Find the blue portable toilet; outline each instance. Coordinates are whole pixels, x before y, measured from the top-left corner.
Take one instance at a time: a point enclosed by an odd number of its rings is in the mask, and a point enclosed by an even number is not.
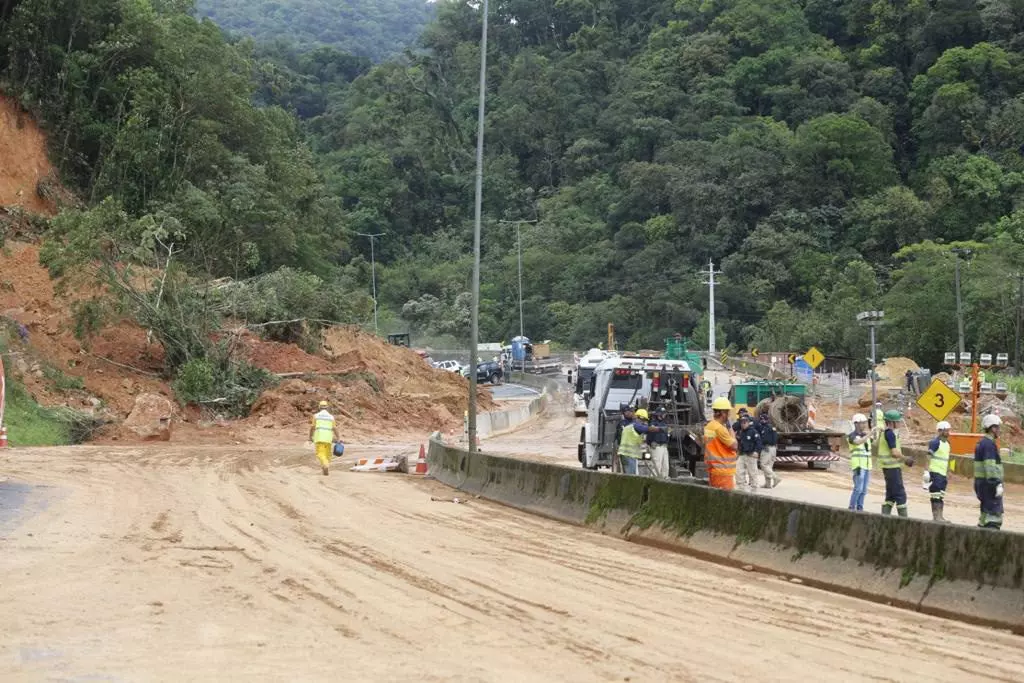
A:
[[[512,358],[514,361],[521,362],[526,360],[526,345],[530,343],[530,340],[524,336],[516,336],[511,341],[511,348]]]

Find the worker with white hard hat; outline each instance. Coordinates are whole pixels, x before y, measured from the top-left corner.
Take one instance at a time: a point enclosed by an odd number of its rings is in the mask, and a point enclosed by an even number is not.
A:
[[[877,434],[885,430],[885,420],[884,416],[883,405],[881,401],[876,401],[873,410],[873,417],[872,428]]]
[[[321,400],[318,405],[319,411],[312,417],[308,439],[314,443],[316,456],[321,465],[323,475],[327,476],[329,472],[329,465],[332,453],[332,444],[340,441],[335,418],[328,410],[329,405],[327,401]]]
[[[923,476],[923,482],[930,494],[931,509],[934,521],[942,522],[946,521],[943,516],[944,498],[948,483],[948,474],[950,459],[950,448],[949,437],[951,426],[948,421],[941,421],[936,426],[937,436],[928,443],[929,461],[928,467]]]
[[[850,465],[853,482],[853,488],[849,504],[849,510],[862,511],[869,483],[872,466],[871,447],[872,443],[868,423],[868,419],[865,415],[858,413],[852,416],[853,431],[847,436],[847,440],[850,454]]]
[[[983,418],[982,424],[985,435],[976,445],[974,457],[974,489],[980,503],[980,513],[979,526],[985,528],[1000,529],[1003,521],[1003,469],[997,441],[1002,422],[998,415],[990,414]]]

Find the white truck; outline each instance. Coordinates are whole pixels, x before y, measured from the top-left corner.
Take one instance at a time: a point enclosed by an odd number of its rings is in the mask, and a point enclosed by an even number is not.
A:
[[[575,416],[582,416],[587,414],[587,407],[591,393],[591,379],[597,366],[604,360],[617,354],[596,348],[592,348],[579,360],[574,369],[568,372],[568,383],[574,387],[573,405]]]
[[[702,437],[703,433],[703,403],[693,380],[695,375],[686,361],[622,356],[606,358],[597,364],[590,380],[590,395],[586,423],[582,426],[577,457],[585,469],[613,468],[617,448],[623,406],[643,407],[653,414],[658,408],[665,408],[671,432],[669,442],[670,478],[704,478]]]

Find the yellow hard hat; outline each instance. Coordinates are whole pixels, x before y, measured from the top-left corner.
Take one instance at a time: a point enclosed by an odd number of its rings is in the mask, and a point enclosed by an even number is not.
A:
[[[724,397],[719,397],[714,400],[712,404],[712,410],[716,411],[721,410],[731,410],[732,406],[728,398]]]
[[[649,417],[648,410],[641,408],[635,411],[635,417],[641,419],[647,420]]]
[[[318,405],[318,407],[323,408],[329,407],[329,403],[325,400],[321,400]]]

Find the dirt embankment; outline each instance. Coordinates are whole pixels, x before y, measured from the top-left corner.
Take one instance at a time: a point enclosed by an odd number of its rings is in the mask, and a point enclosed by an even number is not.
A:
[[[244,339],[245,355],[256,365],[276,373],[304,373],[299,376],[285,378],[280,385],[265,392],[253,407],[250,421],[263,428],[293,428],[304,431],[319,400],[329,400],[344,433],[365,435],[386,434],[414,430],[445,430],[460,427],[468,402],[468,383],[463,377],[431,367],[414,352],[404,347],[390,346],[377,337],[354,327],[335,327],[325,331],[321,356],[310,354],[293,345],[262,341],[247,334]],[[479,404],[481,411],[494,407],[489,390],[480,389]]]
[[[21,109],[16,103],[0,94],[0,184],[0,207],[7,209],[16,208],[36,214],[51,215],[55,212],[53,201],[42,197],[41,188],[44,194],[47,187],[56,187],[56,173],[47,156],[46,138],[32,117]]]

